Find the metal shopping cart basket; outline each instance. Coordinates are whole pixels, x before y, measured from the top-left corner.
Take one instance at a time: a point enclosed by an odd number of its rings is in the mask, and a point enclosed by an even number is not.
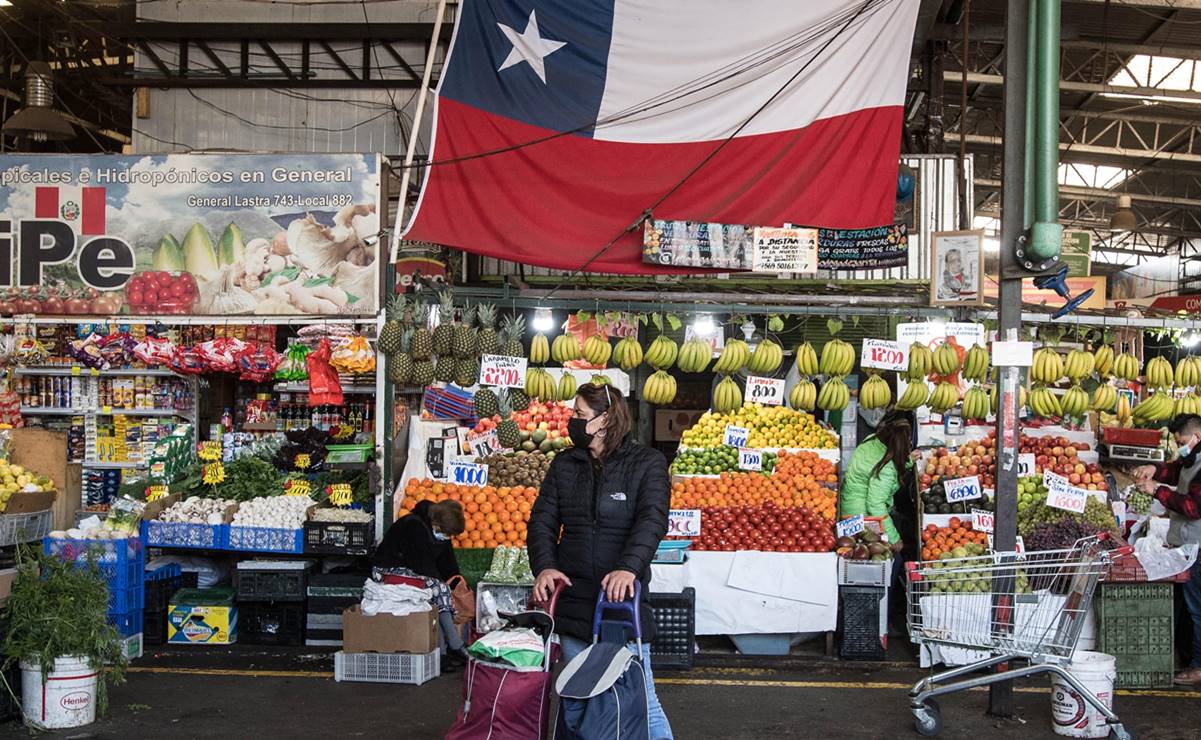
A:
[[[1133,737],[1123,728],[1116,714],[1067,671],[1099,579],[1108,571],[1111,558],[1133,548],[1105,549],[1113,545],[1104,532],[1096,537],[1080,540],[1070,549],[1024,553],[999,553],[977,557],[907,563],[907,622],[912,641],[918,645],[967,649],[990,653],[989,657],[930,676],[918,682],[909,693],[917,731],[924,736],[938,735],[942,723],[936,696],[1047,672],[1058,675],[1108,720],[1111,739],[1129,740]],[[981,670],[1024,660],[1025,664],[1003,671],[971,676]]]

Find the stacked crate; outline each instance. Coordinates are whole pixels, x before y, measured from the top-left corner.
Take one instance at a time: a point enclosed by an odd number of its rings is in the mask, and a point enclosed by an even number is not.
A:
[[[251,560],[239,562],[235,574],[235,582],[239,620],[239,641],[246,644],[296,646],[304,644],[308,572],[311,562],[296,560]]]
[[[143,641],[143,623],[145,550],[139,537],[103,540],[79,540],[51,537],[44,540],[44,554],[86,567],[90,563],[94,563],[104,578],[109,591],[108,620],[117,630],[124,644],[126,655],[131,658],[141,657]]]
[[[308,606],[305,634],[305,644],[311,646],[342,646],[342,616],[345,609],[361,602],[364,582],[369,577],[365,574],[310,575],[307,588]]]

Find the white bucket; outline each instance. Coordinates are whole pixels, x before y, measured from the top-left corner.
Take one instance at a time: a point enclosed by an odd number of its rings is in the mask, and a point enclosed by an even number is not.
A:
[[[94,722],[96,713],[98,672],[87,660],[70,657],[61,657],[55,660],[52,672],[44,684],[40,665],[22,660],[20,664],[22,675],[22,702],[24,715],[28,724],[43,729],[54,729],[78,727]]]
[[[1052,674],[1052,717],[1055,732],[1060,735],[1079,738],[1104,738],[1108,736],[1108,726],[1104,715],[1094,708],[1064,680]],[[1114,683],[1116,676],[1116,662],[1114,657],[1106,654],[1081,650],[1076,650],[1068,670],[1081,684],[1091,692],[1107,707],[1112,709]]]

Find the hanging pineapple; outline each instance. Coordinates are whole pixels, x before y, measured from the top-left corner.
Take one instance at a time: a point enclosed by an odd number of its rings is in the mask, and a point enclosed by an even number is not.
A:
[[[410,354],[415,362],[429,360],[433,352],[433,340],[428,327],[431,308],[429,304],[423,304],[415,313],[417,324],[411,341]]]
[[[478,350],[480,354],[488,354],[495,355],[499,354],[501,344],[496,329],[496,309],[494,304],[483,303],[477,306],[477,318],[479,325],[477,337]]]
[[[475,357],[477,353],[477,336],[474,326],[476,311],[476,307],[469,305],[463,309],[461,321],[453,324],[454,334],[452,341],[452,355],[461,360]]]
[[[492,388],[482,387],[473,395],[473,404],[476,414],[480,418],[489,418],[499,413],[499,406],[497,393]]]
[[[414,377],[415,363],[411,356],[410,351],[414,330],[410,328],[403,331],[399,340],[399,348],[397,352],[388,355],[388,379],[397,386],[405,386]],[[383,336],[381,332],[381,343]]]
[[[507,315],[502,323],[501,336],[501,349],[500,354],[511,357],[525,357],[522,341],[525,331],[525,320],[523,315]]]
[[[402,294],[393,294],[389,299],[386,308],[386,321],[381,329],[377,343],[378,350],[386,356],[390,357],[401,351],[401,339],[404,329],[404,316],[406,308],[406,297]]]
[[[433,333],[433,352],[439,356],[452,354],[456,332],[454,319],[455,311],[452,292],[448,289],[440,293],[438,310],[439,322]]]

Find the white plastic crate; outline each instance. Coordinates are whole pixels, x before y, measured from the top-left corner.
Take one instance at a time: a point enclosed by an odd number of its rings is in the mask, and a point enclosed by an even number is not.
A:
[[[436,650],[426,654],[392,653],[348,653],[341,651],[335,652],[335,682],[347,681],[387,683],[400,683],[420,685],[440,675],[440,652]]]
[[[52,510],[28,513],[0,515],[0,546],[14,545],[20,543],[36,541],[44,538],[52,530]]]
[[[886,587],[890,584],[892,560],[878,561],[867,561],[851,560],[839,557],[838,561],[837,580],[838,585],[878,587]]]
[[[121,650],[127,660],[131,661],[143,657],[144,651],[144,646],[143,633],[139,632],[127,637],[118,638]]]

